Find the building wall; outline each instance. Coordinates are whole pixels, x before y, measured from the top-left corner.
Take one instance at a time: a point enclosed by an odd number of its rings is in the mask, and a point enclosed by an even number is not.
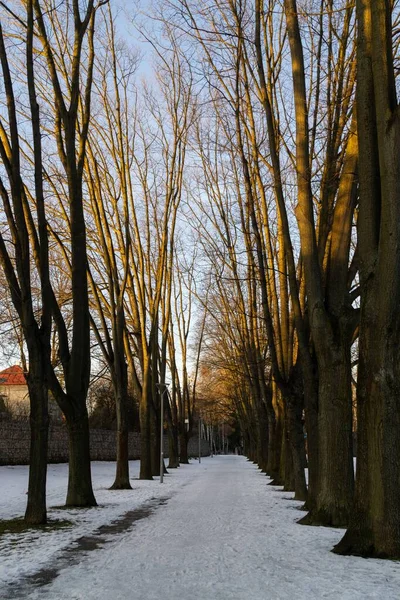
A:
[[[30,431],[29,422],[0,422],[0,465],[8,465],[29,464]],[[103,461],[112,461],[116,459],[116,432],[105,430],[91,430],[90,444],[92,460]],[[49,431],[49,463],[68,462],[68,440],[66,427],[52,424]],[[132,460],[140,458],[140,433],[129,433],[129,456]],[[189,443],[189,456],[198,456],[198,438],[192,438]],[[211,453],[207,440],[202,440],[201,449],[202,456],[207,456]],[[165,435],[164,455],[168,457],[168,439]]]
[[[28,389],[26,385],[0,385],[0,395],[4,398],[7,409],[15,416],[29,415],[29,398]]]

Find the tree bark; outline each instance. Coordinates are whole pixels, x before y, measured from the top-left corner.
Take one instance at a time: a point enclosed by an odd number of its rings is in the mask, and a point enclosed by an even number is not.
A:
[[[168,468],[175,468],[179,467],[179,442],[178,429],[176,424],[173,420],[173,416],[170,404],[167,401],[166,412],[167,419],[168,425],[168,435],[169,457]]]
[[[176,431],[173,431],[169,437],[169,457],[168,468],[179,468],[179,455],[178,436]]]
[[[268,418],[266,408],[261,400],[259,400],[259,405],[257,411],[258,415],[257,422],[258,432],[257,439],[258,437],[257,450],[257,462],[261,470],[265,473],[267,473],[268,463]]]
[[[141,442],[140,474],[140,479],[148,480],[152,480],[151,443],[150,408],[151,397],[150,380],[150,376],[147,368],[145,368],[142,386],[142,395],[139,407],[140,420]]]
[[[188,453],[188,436],[186,432],[181,431],[179,435],[180,460],[181,465],[182,464],[189,464]]]
[[[349,346],[341,345],[334,350],[327,353],[325,361],[319,360],[319,403],[318,424],[319,446],[319,475],[317,504],[314,511],[310,513],[308,524],[321,524],[336,527],[344,526],[348,521],[353,500],[354,480],[352,443],[352,409],[349,399],[351,395],[351,370]]]
[[[89,426],[87,413],[86,411],[80,414],[71,416],[66,415],[69,438],[69,473],[66,506],[84,507],[97,505],[93,492],[91,480],[90,455]]]
[[[302,372],[303,376],[304,400],[305,424],[307,439],[308,486],[308,490],[306,506],[309,511],[313,511],[316,505],[318,493],[319,469],[319,453],[318,430],[318,381],[317,372],[318,370],[315,357],[311,357],[309,361],[301,361]]]
[[[292,458],[294,483],[295,499],[305,501],[307,500],[307,487],[305,478],[304,463],[304,436],[301,422],[302,410],[302,398],[294,392],[287,400],[287,418],[289,442]]]
[[[272,399],[273,397],[273,414],[269,413],[269,440],[268,463],[267,472],[272,480],[272,485],[282,485],[283,481],[281,477],[280,470],[282,446],[282,441],[284,426],[284,419],[282,403],[280,392],[275,384],[273,384]]]
[[[34,361],[32,355],[30,355],[31,359],[30,368],[27,379],[30,401],[30,423],[31,435],[28,492],[28,500],[25,515],[25,521],[29,524],[33,525],[46,523],[47,519],[46,506],[46,487],[47,465],[48,437],[49,420],[48,411],[48,394],[47,387],[43,372],[40,363],[35,369],[35,364],[41,361]]]
[[[129,434],[127,413],[128,401],[127,365],[123,360],[122,368],[124,372],[120,380],[115,382],[116,413],[117,419],[117,449],[116,474],[114,482],[110,489],[131,489],[129,474]]]
[[[155,409],[154,405],[151,406],[151,441],[152,439],[151,448],[151,454],[152,476],[160,476],[160,453],[161,449],[160,440],[160,424],[159,411]],[[153,404],[153,399],[151,401]]]
[[[289,439],[287,413],[287,409],[285,409],[285,415],[282,439],[282,445],[280,465],[280,479],[281,479],[284,491],[293,492],[295,489],[295,478],[292,452]]]

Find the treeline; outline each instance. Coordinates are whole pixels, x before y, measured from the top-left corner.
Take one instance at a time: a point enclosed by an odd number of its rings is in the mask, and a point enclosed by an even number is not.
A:
[[[44,521],[48,391],[64,412],[70,437],[70,472],[67,505],[95,504],[91,485],[86,401],[93,343],[107,366],[114,388],[118,426],[118,457],[115,487],[129,487],[126,411],[129,384],[139,400],[142,439],[141,478],[152,478],[158,467],[159,400],[168,378],[172,383],[166,414],[174,467],[178,464],[178,436],[183,463],[197,401],[207,409],[229,400],[240,423],[246,454],[279,484],[306,503],[304,523],[348,528],[335,552],[394,558],[400,557],[400,415],[399,404],[400,192],[399,115],[397,91],[399,10],[393,0],[239,0],[167,0],[154,5],[155,34],[142,33],[155,52],[154,85],[137,85],[134,75],[138,58],[119,34],[113,3],[67,1],[56,7],[48,0],[29,0],[22,6],[4,5],[0,37],[0,55],[3,78],[0,139],[2,215],[0,260],[24,339],[31,404],[32,448],[27,521]],[[354,477],[352,432],[357,431],[357,469]],[[189,342],[196,320],[195,348]]]

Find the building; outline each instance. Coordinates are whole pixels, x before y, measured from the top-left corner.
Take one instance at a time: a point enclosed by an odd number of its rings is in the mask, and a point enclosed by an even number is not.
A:
[[[15,365],[0,372],[0,397],[3,399],[6,410],[14,416],[29,416],[29,395],[25,375],[21,366]]]
[[[0,412],[5,409],[6,413],[13,418],[27,418],[30,414],[30,405],[28,388],[23,368],[17,365],[15,365],[0,372]],[[48,404],[49,416],[52,421],[57,423],[62,421],[62,413],[55,401],[49,393],[49,402]]]

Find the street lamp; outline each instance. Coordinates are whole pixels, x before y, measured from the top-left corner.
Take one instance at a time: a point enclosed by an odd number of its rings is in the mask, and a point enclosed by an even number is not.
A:
[[[164,406],[164,393],[168,392],[168,388],[169,384],[165,383],[156,383],[156,387],[160,390],[163,386],[163,392],[162,390],[160,401],[160,419],[161,423],[160,428],[160,483],[163,483],[164,465],[164,444],[163,440],[164,434],[163,428]]]
[[[201,416],[199,413],[198,428],[198,445],[199,461],[199,465],[201,462]]]

